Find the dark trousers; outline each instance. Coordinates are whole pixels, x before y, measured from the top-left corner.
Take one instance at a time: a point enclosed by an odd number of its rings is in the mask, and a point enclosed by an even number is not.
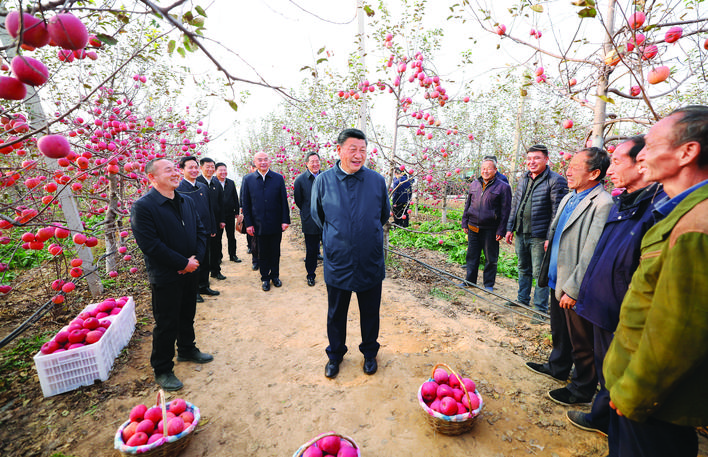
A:
[[[228,251],[229,258],[236,256],[236,252],[237,246],[235,235],[235,218],[227,216],[225,223],[225,229],[222,231],[225,231],[227,239]],[[221,241],[221,235],[219,235],[220,243]]]
[[[694,427],[680,426],[651,418],[641,423],[617,415],[615,411],[611,409],[610,416],[610,426],[608,437],[609,456],[616,457],[696,457],[698,453],[698,438]]]
[[[562,309],[565,314],[568,331],[572,348],[572,360],[575,368],[571,382],[566,386],[572,393],[581,398],[592,399],[596,391],[598,381],[595,364],[594,353],[593,324],[580,316],[572,309]]]
[[[466,257],[466,267],[467,273],[466,280],[477,285],[477,278],[480,260],[480,254],[484,251],[485,259],[485,265],[483,275],[483,279],[484,287],[493,287],[495,283],[499,253],[499,243],[496,239],[496,229],[479,229],[478,233],[468,230],[468,247]]]
[[[257,266],[258,264],[258,256],[257,237],[253,236],[247,234],[247,242],[248,246],[251,251],[252,260],[252,264]]]
[[[261,277],[261,281],[267,281],[279,278],[279,269],[280,247],[282,236],[282,231],[276,234],[268,235],[256,235],[258,250],[258,262],[260,269]]]
[[[156,375],[172,372],[174,366],[175,342],[179,354],[188,354],[196,349],[195,343],[194,320],[196,309],[196,298],[198,277],[196,273],[184,274],[179,281],[162,284],[151,284],[152,296],[152,308],[155,324],[153,331],[153,342],[150,363]]]
[[[613,333],[595,325],[593,327],[593,336],[594,342],[593,346],[594,352],[595,367],[600,385],[600,390],[596,395],[593,401],[591,411],[586,417],[588,421],[606,431],[609,426],[610,409],[609,404],[609,393],[605,386],[605,379],[603,373],[603,362],[613,338]]]
[[[320,250],[321,234],[304,234],[306,250],[305,266],[307,273],[307,278],[316,278],[315,272],[317,265],[317,259]]]
[[[392,206],[393,218],[393,223],[399,226],[404,227],[408,227],[409,225],[410,218],[407,212],[410,203],[409,202],[405,203],[397,203]]]
[[[569,335],[564,310],[560,308],[559,303],[555,296],[555,291],[550,288],[550,305],[549,309],[551,333],[553,347],[548,362],[549,369],[554,377],[561,379],[567,379],[573,364],[572,355],[572,346]]]
[[[207,248],[205,251],[204,259],[200,261],[200,265],[197,271],[198,275],[198,285],[199,289],[205,289],[209,287],[209,278],[211,259],[211,251],[209,248],[209,241],[210,237],[207,234]]]
[[[341,361],[347,351],[346,340],[347,317],[352,291],[340,289],[327,284],[328,300],[327,330],[329,345],[326,350],[329,360]],[[382,290],[382,282],[368,290],[356,292],[360,313],[360,325],[362,342],[359,347],[365,358],[373,358],[377,355],[380,345],[377,341],[379,333],[380,319],[379,314]]]
[[[212,276],[218,275],[221,271],[221,266],[220,266],[222,255],[222,244],[221,242],[223,231],[221,228],[217,232],[216,236],[207,238],[207,249],[209,252],[209,269]]]

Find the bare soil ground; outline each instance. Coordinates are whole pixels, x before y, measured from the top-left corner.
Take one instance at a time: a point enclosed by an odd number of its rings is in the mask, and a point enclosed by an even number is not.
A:
[[[294,226],[283,239],[281,265],[282,287],[262,292],[258,272],[252,272],[243,237],[239,238],[238,254],[244,263],[223,262],[224,281],[212,280],[212,287],[222,292],[198,305],[196,327],[198,347],[216,357],[211,364],[176,363],[175,371],[186,387],[168,398],[182,397],[200,407],[204,419],[183,456],[291,456],[301,444],[320,433],[332,430],[353,437],[365,456],[438,456],[461,455],[498,456],[603,456],[607,454],[606,440],[599,435],[579,430],[565,420],[566,408],[549,401],[545,392],[560,385],[523,367],[526,360],[542,361],[549,351],[548,325],[533,325],[529,319],[501,306],[502,297],[462,289],[413,262],[394,255],[384,284],[378,373],[369,377],[362,372],[357,301],[353,299],[349,315],[348,338],[349,351],[335,380],[324,378],[326,335],[326,290],[319,267],[317,285],[306,286],[301,237]],[[138,323],[133,339],[119,357],[108,381],[50,398],[43,399],[36,374],[30,369],[4,375],[7,388],[0,396],[0,448],[5,456],[50,456],[56,453],[79,457],[113,455],[113,435],[135,404],[154,402],[157,389],[149,364],[152,322],[148,286],[128,286],[137,303]],[[417,388],[430,376],[434,364],[443,362],[476,381],[486,404],[472,431],[460,436],[437,435],[426,422],[416,397]],[[462,276],[463,268],[447,263],[438,253],[405,251],[425,262]],[[43,327],[54,332],[73,310],[43,318],[30,332]],[[500,277],[496,289],[503,297],[515,297],[516,282]],[[22,312],[8,313],[5,306],[3,336],[14,326]],[[705,438],[701,439],[703,455],[707,455]],[[123,295],[114,290],[106,296]]]

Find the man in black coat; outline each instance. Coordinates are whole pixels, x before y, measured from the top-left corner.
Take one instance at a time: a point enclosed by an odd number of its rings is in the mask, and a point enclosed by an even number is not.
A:
[[[290,225],[290,219],[286,188],[283,176],[269,169],[270,159],[266,152],[257,152],[254,158],[257,168],[256,172],[247,175],[243,180],[241,200],[247,233],[256,237],[258,249],[258,259],[261,275],[262,287],[264,291],[270,290],[270,281],[276,287],[281,287],[282,283],[279,276],[280,245],[283,233]]]
[[[306,251],[305,264],[307,275],[307,282],[308,286],[314,286],[315,282],[317,262],[319,256],[319,252],[322,230],[314,221],[310,213],[311,192],[314,181],[320,170],[320,158],[317,153],[311,152],[306,156],[306,164],[307,170],[296,178],[294,182],[294,199],[296,204],[300,210],[301,224],[305,240]]]
[[[249,235],[251,234],[246,233],[246,237],[248,249],[247,253],[251,254],[252,266],[253,271],[259,270],[258,259],[258,255],[257,242],[256,237]],[[248,170],[248,174],[256,172],[257,168],[253,160],[249,163]],[[241,201],[243,201],[243,191],[244,187],[243,184],[245,180],[245,176],[242,180],[240,193],[241,197]],[[243,213],[243,208],[241,210]]]
[[[220,162],[216,164],[216,176],[223,189],[223,209],[225,221],[225,229],[219,231],[218,238],[221,245],[222,233],[226,232],[228,248],[228,252],[230,261],[238,263],[242,261],[236,255],[237,245],[235,235],[235,225],[236,219],[239,215],[240,211],[240,206],[238,194],[233,180],[227,178],[227,167],[225,163]]]
[[[181,194],[190,198],[194,201],[197,213],[201,221],[207,235],[207,240],[216,236],[217,229],[213,213],[210,210],[210,197],[208,189],[205,184],[197,181],[199,174],[199,168],[197,160],[194,156],[186,156],[181,158],[179,165],[184,179],[180,183],[177,189]],[[198,270],[199,287],[196,299],[199,303],[204,302],[202,294],[213,296],[219,295],[219,292],[211,289],[209,283],[209,265],[207,259],[209,254],[208,248]]]
[[[210,210],[211,210],[217,225],[217,235],[219,230],[223,230],[225,226],[225,219],[223,209],[223,189],[214,176],[215,172],[215,161],[207,157],[203,157],[199,162],[201,173],[197,178],[197,180],[208,186],[210,197]],[[210,273],[211,277],[220,280],[227,279],[221,272],[221,268],[220,264],[222,255],[221,250],[222,249],[220,236],[215,236],[208,239],[208,249],[209,253],[208,260]]]
[[[180,173],[171,161],[166,159],[153,159],[144,167],[153,188],[133,204],[131,211],[131,226],[138,246],[143,253],[152,293],[152,308],[155,321],[152,352],[150,362],[155,374],[156,381],[164,390],[173,391],[181,389],[183,385],[173,372],[175,345],[177,345],[178,361],[190,361],[198,363],[206,363],[213,360],[213,356],[201,352],[195,345],[194,319],[196,308],[197,276],[196,271],[206,250],[206,234],[196,211],[196,203],[175,191],[180,181]]]

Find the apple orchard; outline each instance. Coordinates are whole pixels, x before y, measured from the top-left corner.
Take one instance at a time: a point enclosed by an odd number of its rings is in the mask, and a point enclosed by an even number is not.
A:
[[[368,165],[391,179],[397,167],[416,177],[417,203],[442,206],[444,219],[449,197],[465,193],[464,178],[476,173],[481,156],[497,154],[502,171],[515,177],[523,168],[523,149],[536,142],[548,144],[555,168],[562,169],[571,152],[587,145],[603,146],[611,151],[618,140],[642,131],[671,110],[688,103],[706,103],[708,40],[708,17],[701,2],[686,6],[676,1],[646,9],[632,2],[610,2],[603,13],[592,0],[563,3],[508,2],[507,8],[470,1],[445,4],[452,14],[431,25],[425,8],[441,8],[423,1],[400,0],[400,15],[390,12],[385,2],[370,3],[358,12],[367,19],[364,37],[352,37],[352,50],[343,69],[329,64],[336,50],[321,48],[314,63],[302,66],[300,88],[270,88],[284,95],[282,104],[233,141],[240,144],[230,163],[241,175],[254,152],[267,151],[290,184],[304,168],[303,159],[308,152],[319,152],[330,167],[336,158],[334,136],[344,127],[364,125],[370,141]],[[131,203],[149,188],[144,166],[152,158],[207,154],[210,140],[202,96],[182,104],[181,90],[190,76],[184,57],[200,53],[219,71],[214,80],[198,83],[198,89],[215,94],[236,118],[238,90],[268,82],[239,76],[208,48],[208,10],[184,1],[162,8],[149,1],[137,1],[127,9],[110,2],[92,1],[48,4],[5,2],[0,79],[0,188],[0,297],[51,307],[68,306],[75,289],[85,283],[95,297],[120,271],[135,273],[142,258],[132,241],[128,220]],[[448,37],[460,29],[466,31],[455,40],[470,42],[455,61],[437,59]],[[17,288],[23,268],[36,267],[35,289]],[[505,65],[491,61],[493,53],[510,61]],[[476,52],[488,45],[490,56]]]

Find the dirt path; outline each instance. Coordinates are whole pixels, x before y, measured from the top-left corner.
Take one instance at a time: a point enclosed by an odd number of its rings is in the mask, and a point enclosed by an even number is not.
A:
[[[290,456],[303,443],[319,433],[332,430],[353,437],[365,456],[434,456],[467,455],[492,456],[541,455],[548,456],[605,455],[607,449],[601,436],[575,429],[564,418],[565,409],[544,398],[546,391],[557,386],[552,381],[532,374],[523,367],[524,360],[508,349],[514,337],[493,324],[465,313],[444,313],[442,300],[430,297],[427,304],[407,291],[407,280],[387,279],[384,283],[379,361],[379,372],[369,377],[362,372],[362,356],[356,348],[360,342],[358,308],[352,305],[348,330],[349,351],[335,380],[324,378],[326,335],[326,291],[319,267],[316,287],[306,286],[303,260],[304,250],[292,232],[284,238],[281,265],[282,288],[261,292],[258,272],[251,271],[250,262],[223,264],[227,280],[212,285],[222,293],[198,306],[196,326],[198,347],[215,355],[215,362],[202,366],[179,362],[174,371],[186,386],[178,395],[199,406],[205,419],[202,427],[182,456]],[[437,362],[444,362],[477,381],[486,404],[472,432],[456,437],[435,434],[424,419],[416,398],[417,389]],[[75,440],[68,453],[78,457],[104,455],[101,450],[111,449],[113,433],[136,403],[153,401],[155,389],[149,374],[148,358],[150,338],[145,338],[131,353],[132,364],[116,371],[107,383],[144,383],[144,389],[133,394],[108,399],[101,407],[102,413],[80,419],[75,425],[82,438]],[[243,241],[239,240],[239,257],[248,259]]]

